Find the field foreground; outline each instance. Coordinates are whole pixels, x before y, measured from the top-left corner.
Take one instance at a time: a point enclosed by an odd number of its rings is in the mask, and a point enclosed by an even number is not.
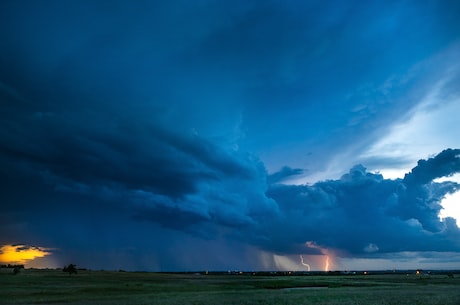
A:
[[[377,305],[381,304],[456,305],[460,304],[460,275],[456,274],[453,278],[442,274],[419,277],[414,274],[324,275],[283,276],[253,275],[249,274],[235,275],[174,274],[96,271],[81,271],[76,275],[70,275],[58,270],[36,270],[26,269],[16,275],[0,271],[0,304],[196,304],[315,304],[355,304]]]

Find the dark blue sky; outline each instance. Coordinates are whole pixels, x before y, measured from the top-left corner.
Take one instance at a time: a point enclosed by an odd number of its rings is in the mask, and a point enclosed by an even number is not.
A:
[[[322,269],[327,255],[333,269],[432,268],[460,268],[460,231],[455,221],[459,209],[444,202],[459,201],[460,148],[457,119],[460,115],[460,4],[452,1],[177,1],[2,1],[0,5],[0,235],[0,252],[6,253],[7,245],[21,245],[20,252],[38,247],[50,255],[27,262],[32,266],[60,266],[71,263],[90,268],[145,270],[305,269],[299,255],[314,269]]]

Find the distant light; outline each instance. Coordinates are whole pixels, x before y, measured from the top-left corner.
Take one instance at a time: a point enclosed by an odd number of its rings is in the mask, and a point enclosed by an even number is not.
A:
[[[0,262],[6,264],[25,264],[37,258],[44,257],[50,254],[49,249],[44,249],[44,248],[22,245],[3,245],[0,249]]]

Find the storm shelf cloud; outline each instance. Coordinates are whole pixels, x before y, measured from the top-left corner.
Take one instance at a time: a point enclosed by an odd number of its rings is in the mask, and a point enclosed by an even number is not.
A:
[[[2,254],[31,250],[42,253],[27,261],[28,266],[63,266],[70,263],[91,268],[146,270],[249,269],[272,269],[337,267],[358,266],[373,259],[375,269],[386,268],[393,262],[411,261],[435,266],[436,252],[443,267],[460,267],[460,259],[446,260],[450,252],[455,259],[460,251],[459,213],[446,207],[446,198],[459,198],[460,152],[458,138],[460,71],[460,5],[451,1],[442,4],[412,1],[384,3],[377,2],[356,4],[339,1],[289,1],[177,2],[77,1],[71,4],[60,1],[3,1],[0,5],[0,242]]]

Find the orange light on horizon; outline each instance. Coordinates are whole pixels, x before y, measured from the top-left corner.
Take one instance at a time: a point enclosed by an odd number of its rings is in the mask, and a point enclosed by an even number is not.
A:
[[[7,264],[25,264],[37,258],[44,257],[51,254],[48,249],[38,247],[22,245],[4,245],[0,247],[0,263]]]
[[[327,272],[330,271],[330,265],[333,264],[333,259],[332,261],[333,253],[329,249],[321,247],[314,242],[312,241],[308,241],[305,243],[308,248],[317,249],[319,250],[324,257],[325,259],[324,263],[325,265],[323,270]]]

